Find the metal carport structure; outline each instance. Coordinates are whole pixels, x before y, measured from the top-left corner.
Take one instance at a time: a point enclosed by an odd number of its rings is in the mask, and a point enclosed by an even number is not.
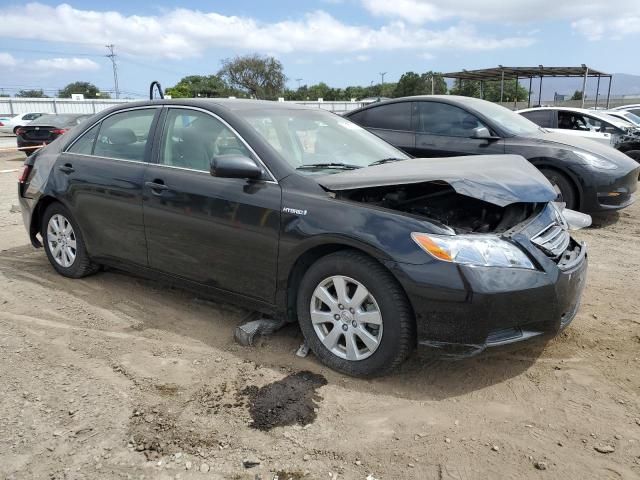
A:
[[[544,77],[583,77],[582,90],[582,107],[584,107],[586,82],[589,77],[598,79],[596,92],[595,107],[597,108],[599,97],[600,81],[602,77],[608,78],[608,86],[606,108],[609,109],[612,75],[607,73],[596,70],[583,64],[579,67],[546,67],[542,65],[535,67],[508,67],[500,66],[493,68],[474,70],[464,70],[457,72],[443,73],[441,77],[462,80],[480,81],[480,95],[483,96],[483,85],[485,81],[501,81],[500,99],[502,103],[503,97],[505,80],[515,80],[516,84],[522,79],[529,78],[528,106],[531,107],[532,78],[539,78],[539,102],[541,102],[542,84]],[[517,106],[517,97],[513,104]]]

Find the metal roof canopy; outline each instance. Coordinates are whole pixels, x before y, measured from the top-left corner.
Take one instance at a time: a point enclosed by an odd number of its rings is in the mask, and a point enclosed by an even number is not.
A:
[[[539,103],[541,103],[542,82],[544,77],[579,77],[583,78],[582,92],[582,107],[584,107],[586,82],[588,77],[594,77],[598,78],[595,105],[596,108],[598,104],[600,81],[601,77],[609,78],[606,106],[608,110],[610,98],[612,75],[604,72],[589,68],[584,64],[578,67],[546,67],[542,65],[535,67],[509,67],[499,66],[495,68],[491,68],[475,70],[463,70],[459,72],[445,73],[441,75],[446,78],[452,78],[460,80],[481,81],[480,92],[481,98],[483,93],[483,85],[484,81],[501,81],[501,96],[500,101],[502,102],[504,90],[504,81],[513,79],[517,82],[521,79],[529,78],[528,106],[531,106],[532,79],[536,77],[540,79],[539,84]],[[513,106],[517,106],[517,95]]]

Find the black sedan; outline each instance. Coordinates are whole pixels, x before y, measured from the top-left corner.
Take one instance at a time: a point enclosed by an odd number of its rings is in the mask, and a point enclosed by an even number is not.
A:
[[[28,157],[36,150],[44,145],[48,144],[74,127],[80,124],[85,120],[91,116],[87,114],[49,114],[41,116],[26,126],[19,127],[16,131],[17,145]]]
[[[496,155],[425,160],[413,159],[357,125],[329,112],[277,103],[242,100],[167,100],[123,105],[101,113],[28,158],[18,187],[24,222],[34,247],[43,245],[52,267],[64,276],[78,278],[97,272],[103,264],[175,282],[208,296],[221,297],[285,321],[298,322],[308,344],[322,362],[350,375],[374,375],[386,372],[407,358],[416,345],[436,346],[458,355],[474,354],[486,348],[555,334],[571,322],[578,308],[587,269],[586,247],[571,238],[562,209],[552,202],[557,194],[545,177],[521,157]]]
[[[408,97],[370,105],[344,115],[394,145],[417,157],[434,157],[487,154],[517,154],[527,159],[547,177],[559,193],[559,199],[570,208],[589,213],[621,209],[633,203],[640,168],[636,162],[611,147],[580,138],[549,132],[523,117],[502,106],[480,99],[457,96],[436,96]]]

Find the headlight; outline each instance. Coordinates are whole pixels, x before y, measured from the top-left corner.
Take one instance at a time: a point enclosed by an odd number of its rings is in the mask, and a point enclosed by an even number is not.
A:
[[[411,236],[418,246],[436,259],[461,264],[481,266],[522,268],[529,269],[536,269],[525,253],[512,243],[501,239],[494,235],[454,235],[450,236],[413,232]]]
[[[589,165],[599,169],[612,170],[617,168],[616,164],[605,159],[589,153],[580,151],[574,151],[574,153],[584,160]]]

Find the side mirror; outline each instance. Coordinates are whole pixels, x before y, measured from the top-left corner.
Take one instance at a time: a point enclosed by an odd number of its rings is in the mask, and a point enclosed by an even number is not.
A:
[[[214,156],[210,165],[210,174],[215,177],[228,178],[258,179],[262,176],[263,172],[262,168],[257,165],[253,160],[245,156],[236,154]]]
[[[476,139],[484,139],[489,140],[494,138],[486,127],[477,127],[472,130],[471,138]]]

